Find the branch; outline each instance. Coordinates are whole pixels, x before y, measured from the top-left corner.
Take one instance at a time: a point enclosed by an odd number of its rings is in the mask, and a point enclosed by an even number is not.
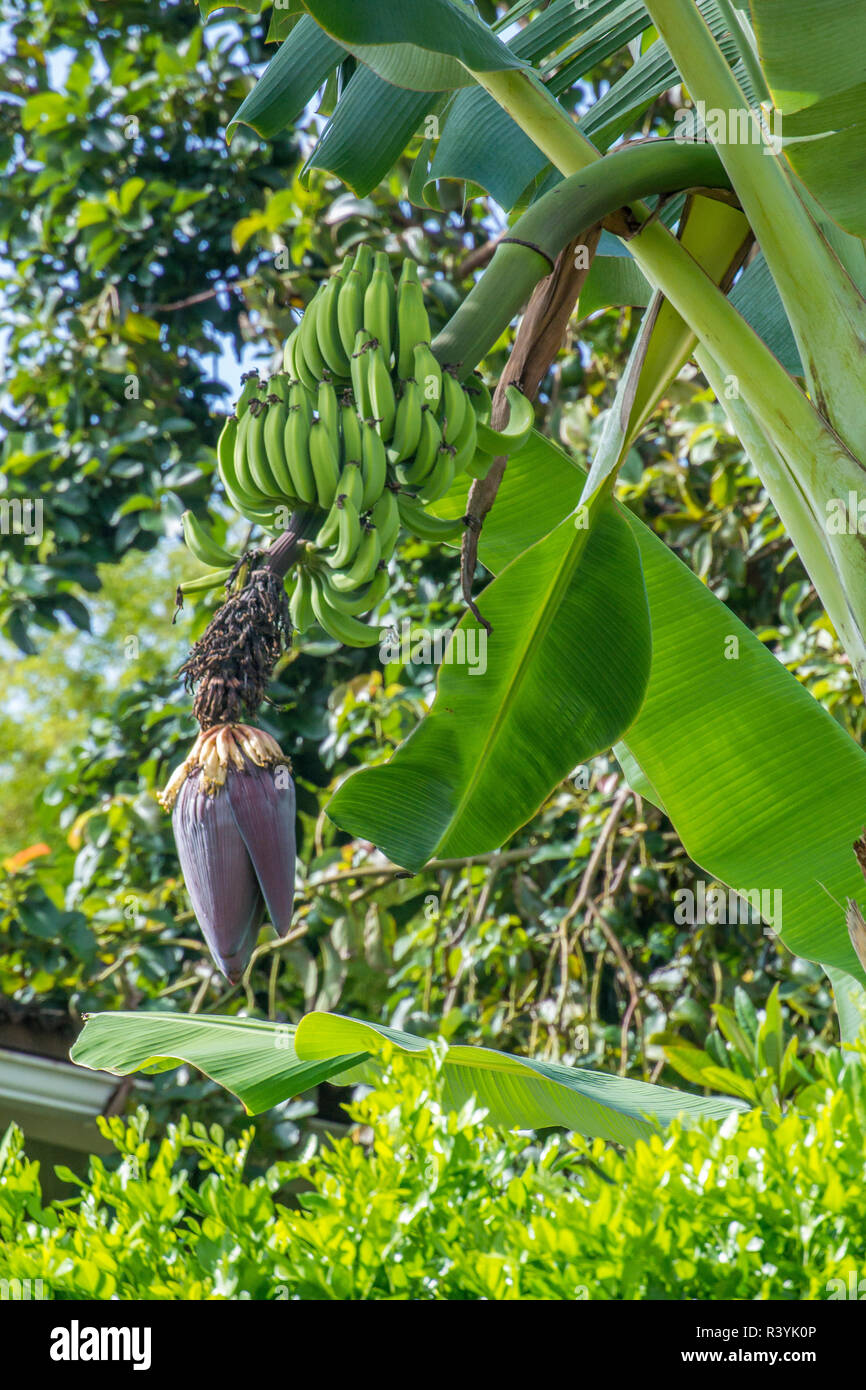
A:
[[[474,864],[507,864],[528,859],[539,850],[537,846],[487,853],[468,857],[431,860],[418,875],[394,865],[371,866],[366,865],[333,874],[304,885],[307,896],[324,886],[358,877],[375,876],[386,878],[415,878],[426,872],[460,868]]]

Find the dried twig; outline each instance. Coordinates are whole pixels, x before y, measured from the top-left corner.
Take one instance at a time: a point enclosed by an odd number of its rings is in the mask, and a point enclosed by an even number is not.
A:
[[[567,983],[567,963],[580,929],[570,939],[569,927],[583,907],[587,905],[591,885],[601,860],[612,840],[627,801],[633,794],[629,787],[625,786],[618,791],[609,814],[598,836],[580,883],[577,894],[571,906],[560,922],[557,934],[558,938],[561,970],[560,993],[557,1010],[557,1020],[561,1017]]]
[[[626,1011],[621,1029],[621,1046],[620,1075],[625,1075],[627,1068],[627,1050],[628,1030],[632,1014],[635,1015],[638,1031],[642,1036],[643,1030],[643,1022],[639,1004],[639,992],[637,979],[622,945],[603,915],[594,903],[589,903],[587,910],[589,915],[593,916],[614,954],[627,983],[629,991],[629,1005]]]
[[[436,859],[430,861],[420,873],[425,873],[439,870],[461,868],[475,864],[506,864],[526,860],[539,851],[537,846],[492,852],[463,858]],[[421,877],[394,865],[363,865],[326,876],[305,885],[306,889],[315,891],[324,886],[359,877],[374,876],[382,878],[410,878]]]

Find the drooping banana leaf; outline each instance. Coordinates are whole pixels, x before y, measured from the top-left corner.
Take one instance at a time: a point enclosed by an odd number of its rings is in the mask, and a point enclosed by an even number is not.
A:
[[[478,854],[495,848],[532,816],[540,803],[574,766],[611,744],[631,723],[641,705],[650,663],[649,629],[636,546],[624,522],[608,501],[585,530],[568,518],[535,546],[518,554],[485,594],[482,612],[493,628],[489,635],[469,612],[456,629],[440,672],[434,707],[387,765],[357,772],[345,782],[328,804],[328,815],[345,830],[376,841],[395,862],[418,871],[433,855]]]
[[[424,1054],[432,1045],[424,1039],[379,1025],[322,1013],[307,1014],[298,1027],[218,1016],[184,1016],[143,1011],[97,1014],[89,1017],[70,1054],[77,1065],[124,1075],[143,1070],[163,1070],[187,1061],[238,1097],[250,1114],[260,1113],[329,1079],[343,1085],[375,1080],[385,1053],[394,1048],[408,1055]],[[555,1125],[627,1144],[656,1132],[674,1117],[722,1119],[743,1106],[727,1097],[704,1097],[594,1071],[527,1059],[482,1048],[454,1045],[446,1051],[443,1066],[446,1106],[459,1110],[473,1094],[487,1111],[490,1122],[506,1128],[542,1128]]]

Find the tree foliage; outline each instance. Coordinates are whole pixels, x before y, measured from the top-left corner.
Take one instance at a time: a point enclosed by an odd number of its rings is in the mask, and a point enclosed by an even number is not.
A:
[[[209,360],[253,332],[237,299],[238,282],[258,268],[255,250],[233,249],[232,232],[242,209],[262,208],[269,192],[284,189],[298,158],[290,137],[266,145],[243,130],[228,148],[222,133],[245,89],[247,64],[261,55],[261,39],[253,22],[205,38],[195,7],[176,3],[152,6],[103,3],[88,9],[64,0],[37,7],[17,0],[4,35],[7,96],[0,106],[0,146],[10,167],[0,198],[0,240],[10,263],[3,274],[3,295],[11,328],[6,352],[13,364],[3,416],[2,468],[8,484],[3,498],[41,502],[43,535],[38,545],[21,532],[4,535],[2,630],[25,651],[33,651],[32,626],[56,628],[61,615],[83,631],[90,625],[87,597],[100,589],[99,564],[116,562],[129,550],[151,551],[187,505],[200,505],[209,491],[216,406],[226,409],[227,387],[208,373]]]

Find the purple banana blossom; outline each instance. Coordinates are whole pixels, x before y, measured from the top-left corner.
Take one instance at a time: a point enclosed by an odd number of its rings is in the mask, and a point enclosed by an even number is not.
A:
[[[200,735],[184,763],[175,771],[159,800],[172,812],[172,823],[184,880],[197,918],[216,964],[231,983],[238,983],[245,970],[266,913],[280,936],[285,936],[291,924],[295,873],[295,793],[288,762],[275,740],[261,730],[239,724],[225,724]]]

